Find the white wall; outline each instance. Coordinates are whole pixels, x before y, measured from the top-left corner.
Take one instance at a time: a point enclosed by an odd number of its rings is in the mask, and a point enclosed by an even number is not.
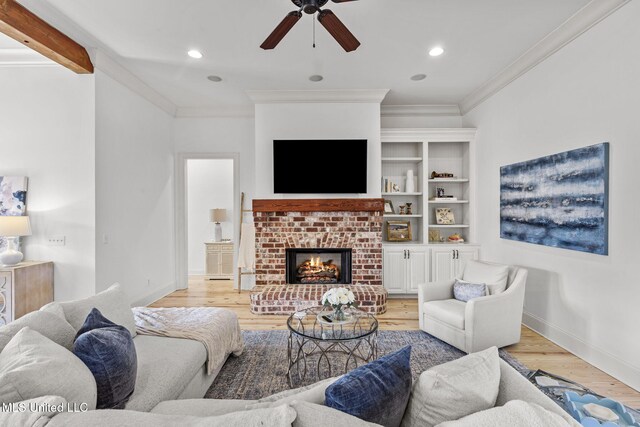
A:
[[[145,304],[175,289],[174,246],[174,224],[173,147],[172,142],[173,118],[97,69],[96,78],[96,291],[100,291],[119,281],[125,288],[130,298],[138,304]]]
[[[640,284],[638,280],[638,244],[640,240],[638,184],[640,180],[640,122],[636,105],[640,97],[640,56],[636,50],[640,36],[640,2],[631,2],[467,115],[463,124],[478,127],[478,178],[479,222],[484,225],[479,231],[484,257],[494,261],[524,265],[530,270],[525,303],[525,322],[579,356],[640,390],[640,344],[638,328],[640,324]],[[599,256],[499,239],[499,166],[598,143],[611,142],[610,179],[610,256]]]
[[[368,139],[368,192],[360,197],[381,197],[380,181],[381,177],[380,103],[307,103],[292,104],[278,103],[275,104],[257,104],[255,108],[255,155],[257,160],[255,170],[256,198],[272,198],[276,197],[289,198],[312,197],[334,198],[341,196],[335,194],[313,195],[274,195],[273,190],[273,140],[280,139]],[[355,197],[351,194],[344,197]]]
[[[214,233],[214,223],[210,223],[210,209],[222,208],[227,210],[227,221],[221,223],[223,239],[233,239],[235,213],[234,206],[233,159],[191,159],[187,161],[188,231],[188,271],[190,275],[203,275],[205,271],[205,259],[206,249],[204,242],[212,241]]]
[[[94,111],[94,76],[79,76],[60,66],[26,68],[22,67],[0,68],[0,175],[23,175],[29,177],[27,205],[34,235],[23,239],[25,259],[54,261],[54,296],[56,300],[65,300],[93,295],[95,287],[95,264]],[[47,236],[66,236],[66,245],[54,247],[45,245]]]

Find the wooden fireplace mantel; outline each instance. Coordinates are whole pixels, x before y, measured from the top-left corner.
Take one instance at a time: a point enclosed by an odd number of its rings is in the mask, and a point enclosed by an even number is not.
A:
[[[263,199],[253,200],[253,211],[256,212],[384,212],[384,199],[372,198],[353,198],[351,199]]]

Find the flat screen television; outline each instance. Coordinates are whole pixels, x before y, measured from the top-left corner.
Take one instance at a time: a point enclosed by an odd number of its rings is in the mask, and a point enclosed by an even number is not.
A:
[[[274,193],[279,194],[354,194],[367,192],[367,140],[274,140],[273,147]]]

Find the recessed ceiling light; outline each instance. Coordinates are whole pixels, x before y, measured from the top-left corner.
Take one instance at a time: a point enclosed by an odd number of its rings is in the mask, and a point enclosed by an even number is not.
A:
[[[444,49],[441,47],[434,47],[429,51],[429,55],[433,57],[439,56],[443,54],[444,53]]]
[[[211,75],[207,77],[207,79],[213,82],[221,82],[222,80],[223,79],[219,76],[215,75]]]
[[[417,74],[410,77],[410,79],[414,81],[419,81],[423,80],[427,77],[426,74]]]
[[[203,56],[201,52],[197,50],[190,50],[186,53],[192,58],[197,59],[201,59]]]
[[[325,78],[321,75],[313,75],[309,77],[309,80],[313,82],[319,82],[323,80]]]

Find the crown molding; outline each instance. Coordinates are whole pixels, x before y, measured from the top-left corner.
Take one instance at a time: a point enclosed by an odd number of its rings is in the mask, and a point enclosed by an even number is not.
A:
[[[566,45],[594,26],[631,0],[592,0],[557,28],[546,36],[507,67],[466,97],[460,104],[461,114],[466,114],[518,78],[552,55]]]
[[[175,117],[177,112],[177,107],[169,100],[163,96],[125,68],[107,54],[99,50],[94,52],[94,60],[95,68],[104,73],[142,97],[171,116]]]
[[[445,104],[441,105],[381,105],[381,117],[417,117],[440,116],[460,116],[460,109],[458,105],[448,105]]]
[[[55,66],[60,65],[55,62],[33,50],[28,48],[5,48],[0,50],[0,67],[24,67]]]
[[[178,107],[175,116],[177,118],[253,118],[255,115],[255,108],[252,104],[248,106],[232,106],[210,107]]]
[[[381,103],[384,99],[389,91],[388,89],[380,89],[376,90],[250,90],[246,91],[247,94],[255,104],[294,103]]]

